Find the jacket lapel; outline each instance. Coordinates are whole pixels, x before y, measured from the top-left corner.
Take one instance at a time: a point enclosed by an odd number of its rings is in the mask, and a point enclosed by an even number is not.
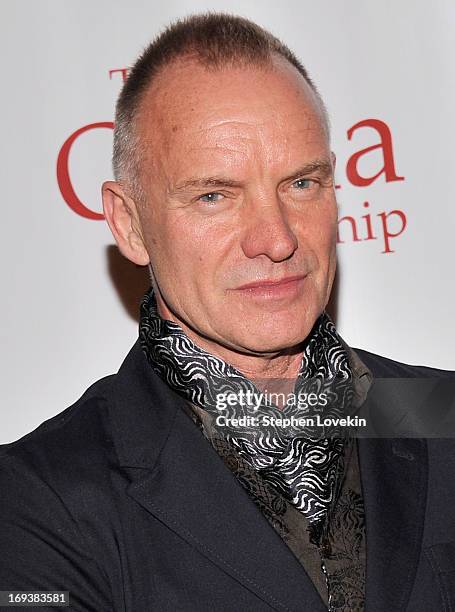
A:
[[[121,464],[125,467],[142,469],[129,470],[133,477],[127,493],[139,504],[225,572],[276,610],[308,610],[322,612],[326,609],[308,575],[287,546],[271,526],[239,483],[184,411],[182,399],[154,374],[136,343],[117,375],[112,394],[112,411],[113,433]]]

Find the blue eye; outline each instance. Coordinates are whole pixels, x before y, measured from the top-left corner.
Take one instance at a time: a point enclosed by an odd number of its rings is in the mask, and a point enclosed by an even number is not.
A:
[[[210,192],[199,197],[199,200],[210,203],[218,201],[223,195],[217,192]]]
[[[299,189],[304,190],[309,188],[310,186],[311,188],[312,181],[308,179],[298,179],[292,184]]]

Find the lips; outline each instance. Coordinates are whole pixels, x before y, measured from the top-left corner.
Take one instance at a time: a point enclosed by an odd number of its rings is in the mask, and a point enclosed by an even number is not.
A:
[[[268,288],[272,289],[292,282],[304,279],[306,275],[293,275],[295,276],[284,277],[286,278],[276,280],[272,279],[266,279],[246,284],[237,288],[241,290],[247,289]]]

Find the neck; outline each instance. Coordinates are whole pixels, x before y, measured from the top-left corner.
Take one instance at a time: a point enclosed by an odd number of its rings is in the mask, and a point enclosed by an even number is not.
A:
[[[283,381],[295,381],[300,369],[303,353],[302,345],[268,353],[257,354],[242,352],[226,346],[199,334],[176,317],[165,305],[160,296],[157,300],[157,308],[160,316],[177,324],[183,331],[197,346],[230,364],[250,380],[266,381],[272,379],[279,379]]]
[[[199,335],[189,328],[182,322],[175,321],[183,330],[188,337],[198,346],[233,366],[249,379],[295,379],[298,374],[302,360],[303,352],[301,345],[276,352],[259,354],[248,354],[235,350]]]

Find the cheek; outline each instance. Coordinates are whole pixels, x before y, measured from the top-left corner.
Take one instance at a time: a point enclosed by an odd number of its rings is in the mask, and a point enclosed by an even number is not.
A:
[[[226,229],[206,219],[193,215],[176,214],[161,220],[159,225],[160,231],[156,238],[158,245],[157,252],[161,254],[160,259],[170,273],[171,269],[175,277],[181,276],[183,272],[190,275],[192,269],[197,270],[197,276],[201,276],[218,266],[223,258],[224,243],[229,235]],[[205,280],[209,280],[208,276]]]
[[[323,206],[315,207],[299,220],[299,236],[303,247],[306,247],[316,254],[321,263],[333,254],[336,244],[337,218],[337,210],[336,205],[327,203]]]

